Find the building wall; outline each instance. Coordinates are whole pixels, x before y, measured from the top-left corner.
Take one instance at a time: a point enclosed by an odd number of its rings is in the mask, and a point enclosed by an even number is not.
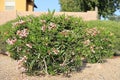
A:
[[[23,11],[25,12],[21,11],[16,11],[18,12],[14,11],[1,11],[0,14],[0,25],[6,23],[6,22],[14,19],[17,18],[17,15],[22,16],[31,15],[38,16],[42,14],[47,14],[47,12],[33,12],[29,11],[31,12],[27,12]],[[98,19],[98,12],[96,11],[90,11],[86,12],[55,12],[54,16],[55,14],[55,16],[64,14],[67,15],[71,16],[80,17],[85,21],[96,20]]]
[[[17,11],[15,10],[20,11],[33,11],[34,5],[33,3],[29,4],[26,2],[28,0],[15,0],[15,7],[14,11]],[[5,0],[0,0],[0,11],[5,11]],[[27,7],[27,5],[28,5],[28,6]]]
[[[26,4],[28,5],[28,11],[33,11],[34,10],[33,7],[34,9],[34,5],[35,4],[31,3]]]
[[[26,11],[26,0],[15,0],[16,2],[16,10],[19,11]]]
[[[4,9],[4,0],[0,0],[0,11],[3,11]]]

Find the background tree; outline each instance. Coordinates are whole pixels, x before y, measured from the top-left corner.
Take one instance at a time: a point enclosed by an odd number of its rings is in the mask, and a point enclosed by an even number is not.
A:
[[[120,20],[120,14],[119,16],[115,15],[111,15],[113,16],[109,16],[108,19],[112,21],[116,21],[119,22]]]
[[[97,8],[98,6],[98,12],[99,16],[108,17],[109,15],[113,15],[114,12],[118,9],[120,9],[120,0],[59,0],[59,2],[61,6],[61,11],[65,11],[78,12],[83,11],[94,10],[96,6]]]
[[[77,0],[59,0],[60,2],[61,7],[61,11],[67,11],[74,12],[72,11],[77,12],[81,11],[79,7],[79,3],[77,3]]]

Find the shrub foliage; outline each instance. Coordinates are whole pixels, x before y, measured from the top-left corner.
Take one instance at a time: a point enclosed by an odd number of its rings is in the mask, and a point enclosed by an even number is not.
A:
[[[31,74],[36,73],[40,73],[49,74],[53,75],[61,73],[67,73],[69,72],[78,70],[82,64],[82,60],[83,58],[87,60],[87,62],[99,62],[106,58],[111,56],[113,55],[112,50],[113,45],[112,44],[113,35],[109,32],[108,31],[104,31],[104,29],[99,29],[95,27],[94,28],[90,28],[79,18],[72,17],[63,15],[61,16],[53,16],[53,13],[48,13],[48,14],[37,17],[32,16],[24,17],[19,18],[17,22],[12,23],[11,29],[12,27],[12,29],[9,33],[6,41],[8,44],[7,50],[9,51],[11,57],[19,61],[20,68],[23,67],[25,68],[25,71]]]

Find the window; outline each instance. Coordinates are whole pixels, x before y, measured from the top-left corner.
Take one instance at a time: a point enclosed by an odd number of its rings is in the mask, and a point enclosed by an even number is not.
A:
[[[15,10],[15,0],[5,0],[5,10]]]

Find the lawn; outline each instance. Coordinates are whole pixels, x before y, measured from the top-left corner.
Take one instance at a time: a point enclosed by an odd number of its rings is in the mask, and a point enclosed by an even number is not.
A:
[[[11,23],[12,21],[9,22],[5,24],[1,25],[0,26],[0,53],[3,52],[7,51],[6,50],[6,46],[5,39],[4,37],[7,33],[8,32],[10,31],[11,27],[8,27],[12,25]]]

